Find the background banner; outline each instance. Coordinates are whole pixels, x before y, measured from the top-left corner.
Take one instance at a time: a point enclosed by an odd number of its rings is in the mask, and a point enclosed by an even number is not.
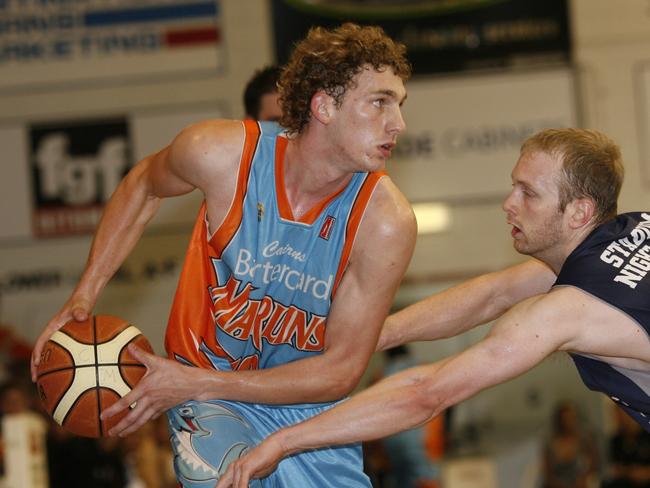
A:
[[[543,62],[568,62],[570,58],[570,39],[567,0],[372,0],[360,2],[349,0],[272,0],[277,59],[282,63],[286,61],[294,43],[303,37],[311,26],[334,26],[346,21],[380,25],[392,38],[405,44],[416,74],[457,71],[468,69],[505,67]]]

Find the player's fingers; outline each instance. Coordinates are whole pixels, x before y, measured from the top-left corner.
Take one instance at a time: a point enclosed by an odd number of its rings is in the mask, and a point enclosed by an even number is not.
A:
[[[232,486],[232,483],[234,467],[232,463],[231,463],[224,474],[220,478],[218,482],[214,488],[228,488]]]
[[[136,407],[139,401],[141,401],[138,393],[135,389],[132,390],[110,406],[101,412],[101,419],[105,420],[130,407]],[[135,408],[132,408],[130,415]],[[144,405],[141,406],[144,408]]]
[[[239,466],[239,462],[236,462],[234,465],[233,479],[233,483],[232,483],[234,488],[241,486],[241,471]]]
[[[31,378],[33,382],[36,381],[38,364],[40,364],[40,358],[44,342],[40,337],[36,342],[33,349],[31,357],[30,366]]]
[[[69,309],[64,307],[55,317],[50,320],[38,338],[35,344],[32,352],[30,368],[33,382],[36,378],[36,369],[40,363],[42,351],[46,343],[54,332],[60,328],[71,319],[78,321],[83,321],[87,320],[90,308],[89,303],[85,300],[77,300]]]
[[[126,426],[123,430],[118,433],[119,437],[124,437],[134,432],[144,425],[145,423],[151,419],[153,413],[153,409],[145,409],[144,411],[138,414],[134,421]]]
[[[240,469],[239,472],[239,478],[237,486],[239,488],[248,488],[248,486],[250,478],[249,474]]]
[[[41,356],[45,345],[53,333],[60,328],[64,324],[55,318],[49,322],[43,331],[36,340],[32,351],[30,363],[30,368],[32,377],[32,381],[36,381],[37,368],[41,361]]]
[[[143,425],[148,420],[152,417],[153,410],[145,405],[143,399],[141,404],[135,402],[129,413],[116,425],[109,430],[109,436],[118,436],[123,437],[133,432]],[[111,408],[116,405],[114,404]]]
[[[149,353],[138,347],[133,344],[129,344],[128,349],[129,353],[133,356],[133,358],[145,365],[147,367],[147,371],[153,365],[157,357],[154,355]]]

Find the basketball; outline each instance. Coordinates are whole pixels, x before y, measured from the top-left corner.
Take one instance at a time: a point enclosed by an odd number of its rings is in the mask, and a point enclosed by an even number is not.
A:
[[[100,419],[100,413],[128,393],[146,372],[146,367],[130,355],[126,346],[133,344],[148,352],[153,353],[150,343],[136,327],[117,317],[96,315],[83,322],[70,321],[53,334],[43,349],[37,372],[37,390],[43,406],[56,422],[69,432],[86,437],[102,437],[129,412],[125,411],[105,421]]]

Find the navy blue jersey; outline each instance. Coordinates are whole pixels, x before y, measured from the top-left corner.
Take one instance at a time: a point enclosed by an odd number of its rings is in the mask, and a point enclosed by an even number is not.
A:
[[[568,256],[553,286],[568,285],[579,288],[618,309],[633,319],[650,335],[650,239],[650,212],[634,212],[620,215],[615,219],[599,226]],[[612,365],[590,356],[572,353],[571,356],[584,382],[590,389],[603,392],[612,398],[646,429],[650,432],[650,373]]]

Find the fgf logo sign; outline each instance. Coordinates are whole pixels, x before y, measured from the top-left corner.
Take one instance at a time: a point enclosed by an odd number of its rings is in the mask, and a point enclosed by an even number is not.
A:
[[[104,205],[132,164],[128,125],[126,118],[106,120],[91,120],[33,125],[30,129],[30,153],[34,209],[33,216],[33,232],[36,237],[48,237],[92,233],[99,220]]]

